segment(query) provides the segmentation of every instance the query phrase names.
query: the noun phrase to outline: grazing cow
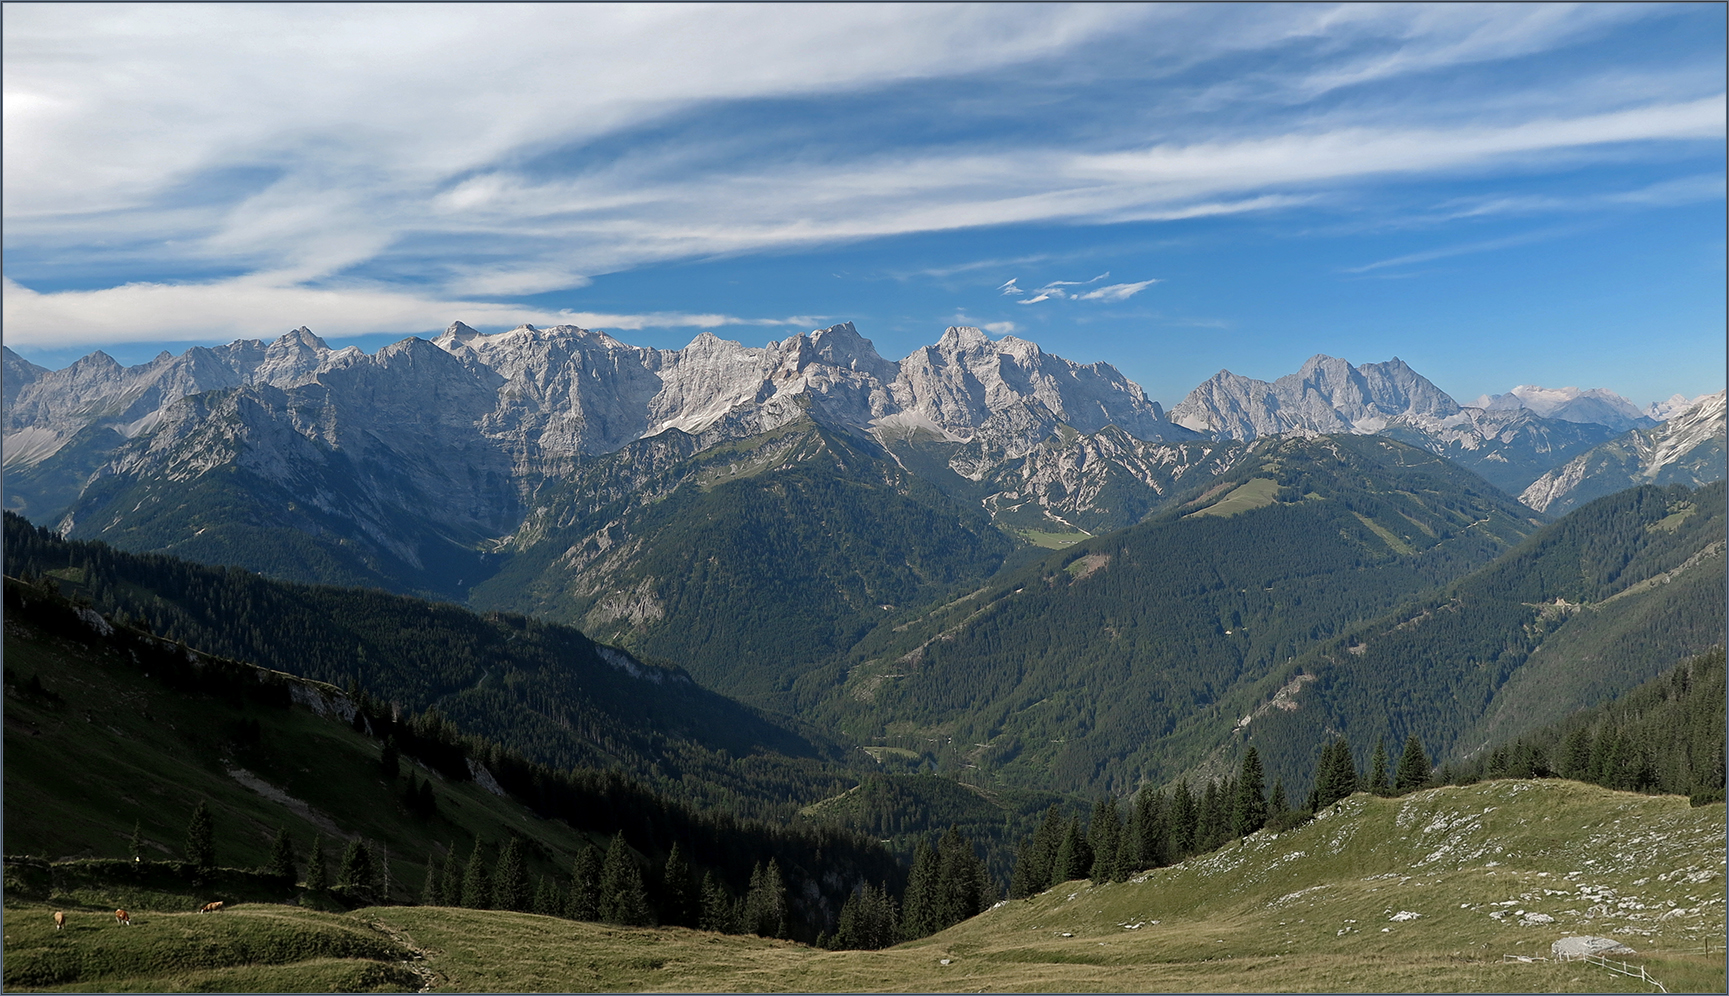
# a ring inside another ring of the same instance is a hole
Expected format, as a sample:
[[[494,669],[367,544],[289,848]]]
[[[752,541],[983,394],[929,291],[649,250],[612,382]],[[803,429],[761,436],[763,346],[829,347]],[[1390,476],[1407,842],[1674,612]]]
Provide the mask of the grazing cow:
[[[54,914],[54,919],[56,926],[56,930],[62,929],[65,923],[66,915],[63,911],[56,911]]]
[[[115,914],[118,923],[125,926],[131,926],[131,919],[129,913],[123,909],[116,909]]]
[[[224,908],[224,903],[220,901],[215,901],[206,904],[200,908],[199,913],[204,913],[220,911]]]

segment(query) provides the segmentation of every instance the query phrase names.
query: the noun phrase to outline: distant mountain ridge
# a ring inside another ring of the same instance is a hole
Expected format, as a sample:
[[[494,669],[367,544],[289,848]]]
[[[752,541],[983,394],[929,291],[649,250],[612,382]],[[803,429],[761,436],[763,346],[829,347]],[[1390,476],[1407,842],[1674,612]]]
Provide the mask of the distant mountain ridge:
[[[1381,434],[1448,457],[1511,495],[1527,494],[1540,477],[1617,437],[1616,424],[1642,416],[1611,392],[1519,388],[1487,407],[1462,406],[1399,359],[1357,366],[1322,354],[1271,383],[1220,371],[1167,413],[1109,363],[1075,364],[1024,340],[958,326],[899,361],[886,360],[847,322],[753,348],[704,332],[681,350],[632,346],[605,333],[566,325],[483,334],[457,321],[435,339],[406,338],[369,355],[353,347],[334,350],[303,326],[270,343],[244,340],[124,368],[100,351],[53,372],[4,350],[6,507],[74,535],[216,563],[236,563],[292,580],[371,585],[459,600],[524,546],[523,528],[542,533],[552,503],[586,516],[613,501],[601,492],[578,496],[572,481],[613,488],[590,470],[654,439],[681,461],[726,444],[773,451],[770,435],[806,423],[857,441],[852,461],[886,461],[937,486],[949,502],[984,510],[997,528],[1025,542],[1060,544],[1136,523],[1187,487],[1231,469],[1251,441],[1268,435]],[[1706,453],[1691,480],[1708,481],[1715,465]],[[1581,480],[1609,471],[1599,462],[1576,472]],[[889,489],[893,472],[863,475]]]
[[[1544,474],[1521,494],[1521,501],[1538,510],[1557,515],[1603,495],[1645,484],[1665,485],[1679,483],[1695,486],[1725,479],[1725,395],[1722,391],[1701,398],[1687,409],[1654,426],[1633,431],[1597,447]]]

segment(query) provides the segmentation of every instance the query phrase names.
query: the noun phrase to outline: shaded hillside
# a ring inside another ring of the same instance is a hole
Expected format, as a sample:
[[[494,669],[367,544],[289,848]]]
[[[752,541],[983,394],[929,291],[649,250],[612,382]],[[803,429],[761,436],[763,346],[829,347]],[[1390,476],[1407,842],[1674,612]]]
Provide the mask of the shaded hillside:
[[[1487,744],[1504,742],[1627,689],[1724,640],[1724,485],[1715,484],[1694,492],[1684,487],[1635,489],[1600,499],[1541,529],[1520,547],[1441,592],[1349,630],[1305,656],[1295,666],[1314,676],[1295,709],[1261,709],[1246,734],[1275,772],[1295,781],[1312,765],[1313,744],[1330,730],[1350,737],[1360,765],[1381,735],[1394,745],[1416,732],[1436,759],[1468,758]]]
[[[638,868],[652,913],[662,922],[694,922],[695,910],[665,887],[665,865],[676,844],[691,876],[685,901],[706,871],[732,896],[745,897],[755,868],[775,860],[789,889],[789,931],[805,941],[832,927],[849,889],[865,881],[899,885],[901,868],[876,841],[829,826],[766,823],[693,808],[616,771],[548,769],[450,723],[395,716],[369,697],[187,649],[128,628],[8,578],[6,615],[7,899],[52,899],[69,906],[186,910],[212,899],[332,905],[424,901],[429,859],[465,889],[467,868],[504,869],[503,845],[514,839],[527,884],[546,879],[561,897],[571,890],[574,858],[622,833],[623,857]],[[341,880],[345,846],[362,840],[378,871],[353,887],[324,893],[308,872],[312,842],[320,836],[329,883]],[[190,816],[201,801],[211,812],[213,849],[208,870],[181,861]],[[273,837],[284,826],[295,847],[292,874],[256,872],[274,862]],[[505,905],[502,890],[482,896],[482,907]],[[20,964],[8,943],[7,988]],[[529,896],[518,894],[509,908],[528,909]],[[135,840],[144,865],[128,859]]]
[[[795,811],[798,805],[831,794],[851,783],[836,766],[841,750],[814,733],[799,732],[699,686],[681,669],[647,664],[592,641],[575,629],[512,615],[479,615],[458,607],[367,590],[287,584],[239,570],[207,567],[156,555],[132,555],[95,543],[65,541],[6,514],[6,570],[14,575],[47,576],[104,612],[142,622],[150,631],[222,655],[342,686],[356,682],[380,699],[410,713],[433,709],[538,761],[560,767],[583,765],[614,767],[679,794],[738,812]]]
[[[963,779],[1068,792],[1131,788],[1144,779],[1165,780],[1196,763],[1238,715],[1221,713],[1219,703],[1265,678],[1311,645],[1493,559],[1536,527],[1535,516],[1479,479],[1434,455],[1378,437],[1264,440],[1236,469],[1200,496],[1131,529],[1081,542],[924,615],[872,632],[843,667],[814,672],[798,689],[858,739],[911,750]]]
[[[643,440],[583,470],[519,531],[513,563],[473,593],[473,605],[523,610],[580,625],[600,639],[620,643],[645,656],[677,661],[710,688],[784,709],[786,688],[815,663],[843,652],[893,609],[930,601],[966,581],[976,582],[994,572],[1014,545],[981,512],[960,504],[898,465],[873,444],[799,420],[773,433],[700,451],[689,438]]]

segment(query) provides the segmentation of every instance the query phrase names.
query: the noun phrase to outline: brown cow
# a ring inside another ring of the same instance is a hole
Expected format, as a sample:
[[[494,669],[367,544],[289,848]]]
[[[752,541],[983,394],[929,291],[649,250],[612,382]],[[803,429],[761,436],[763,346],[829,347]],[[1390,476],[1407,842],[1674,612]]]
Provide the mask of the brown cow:
[[[115,914],[118,923],[127,926],[131,926],[131,919],[129,913],[123,909],[116,909]]]
[[[220,901],[215,901],[206,904],[200,908],[199,913],[204,913],[220,911],[224,908],[224,903]]]
[[[66,914],[62,911],[56,911],[54,914],[54,919],[56,926],[56,930],[62,929],[66,920]]]

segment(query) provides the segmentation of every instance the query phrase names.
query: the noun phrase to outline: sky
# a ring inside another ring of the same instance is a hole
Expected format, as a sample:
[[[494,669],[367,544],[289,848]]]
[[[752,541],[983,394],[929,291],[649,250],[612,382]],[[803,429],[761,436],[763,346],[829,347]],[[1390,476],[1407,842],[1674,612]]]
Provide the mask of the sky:
[[[895,360],[960,324],[1023,338],[1076,362],[1110,361],[1168,407],[1219,369],[1272,380],[1319,352],[1366,364],[1398,356],[1461,401],[1527,384],[1610,388],[1640,404],[1725,386],[1725,9],[1723,5],[996,5],[14,4],[4,5],[4,342],[23,357],[56,368],[99,347],[123,362],[307,326],[333,344],[371,348],[461,321],[484,331],[560,323],[603,329],[630,343],[678,348],[704,329],[752,346],[846,320]]]

